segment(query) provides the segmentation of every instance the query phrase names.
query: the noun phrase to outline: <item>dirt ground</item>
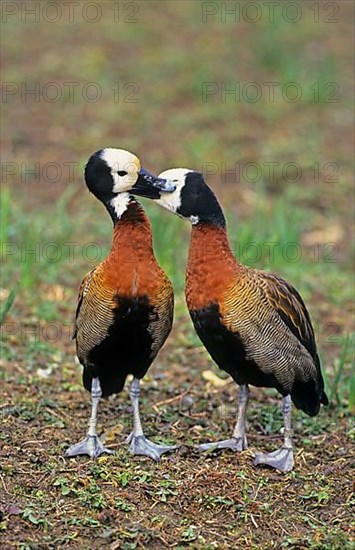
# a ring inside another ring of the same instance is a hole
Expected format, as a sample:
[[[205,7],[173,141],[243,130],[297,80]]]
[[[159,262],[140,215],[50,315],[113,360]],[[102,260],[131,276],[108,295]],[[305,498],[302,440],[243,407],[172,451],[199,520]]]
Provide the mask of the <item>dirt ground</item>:
[[[306,419],[300,414],[295,414],[296,469],[287,475],[252,465],[255,450],[276,448],[282,441],[279,432],[282,418],[277,414],[278,400],[254,388],[248,415],[248,437],[250,448],[242,453],[226,452],[201,456],[194,448],[198,443],[227,436],[232,427],[235,413],[236,386],[226,379],[222,387],[215,387],[215,374],[211,377],[210,362],[201,348],[184,349],[168,344],[143,384],[142,405],[146,434],[156,440],[179,443],[179,449],[156,464],[144,457],[131,457],[124,442],[131,425],[129,400],[126,390],[120,396],[101,401],[99,412],[99,429],[108,446],[116,451],[115,456],[100,457],[96,462],[85,458],[64,459],[64,449],[84,435],[90,410],[89,396],[80,387],[79,370],[75,375],[72,362],[53,366],[49,378],[29,375],[23,361],[6,362],[7,379],[3,387],[1,451],[2,460],[1,481],[2,548],[48,549],[53,548],[163,548],[167,547],[214,548],[258,548],[262,539],[262,548],[350,548],[352,483],[351,465],[352,451],[351,431],[346,412],[330,406],[315,419]]]

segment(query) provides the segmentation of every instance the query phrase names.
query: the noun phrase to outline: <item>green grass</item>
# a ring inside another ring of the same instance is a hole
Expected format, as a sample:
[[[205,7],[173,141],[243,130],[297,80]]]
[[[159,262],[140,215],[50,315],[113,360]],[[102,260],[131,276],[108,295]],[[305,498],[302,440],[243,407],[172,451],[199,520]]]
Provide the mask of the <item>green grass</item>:
[[[16,289],[19,299],[30,306],[35,319],[50,323],[61,319],[61,303],[46,294],[51,286],[56,285],[69,289],[74,313],[76,289],[83,275],[98,262],[86,262],[82,252],[90,241],[100,247],[100,260],[104,259],[109,250],[112,229],[110,220],[102,207],[97,205],[93,197],[86,193],[84,206],[77,210],[75,218],[69,214],[69,205],[74,196],[75,187],[68,187],[65,193],[51,207],[49,211],[25,211],[19,204],[15,204],[11,191],[5,191],[1,202],[3,249],[5,255],[7,242],[17,245],[17,254],[9,256],[3,266],[2,274],[5,287],[13,285],[20,259],[20,273]],[[324,293],[333,293],[332,300],[341,307],[348,300],[347,271],[339,272],[338,263],[325,264],[320,256],[315,262],[314,250],[302,245],[302,233],[310,227],[309,210],[299,205],[290,219],[287,207],[298,199],[297,188],[289,187],[271,203],[265,187],[259,186],[257,199],[254,206],[252,219],[246,220],[238,219],[232,211],[228,215],[228,230],[233,251],[242,262],[253,267],[269,270],[283,276],[298,288],[307,301],[318,286],[320,277]],[[173,282],[177,299],[176,319],[186,319],[183,294],[190,225],[147,201],[143,201],[153,226],[154,246],[158,260]],[[324,370],[331,400],[353,406],[354,396],[353,384],[349,369],[349,358],[352,335],[336,336],[327,341],[323,333],[327,327],[316,322],[316,335],[318,339],[324,338],[325,346],[320,345],[321,356],[328,345],[335,344],[339,352],[332,365]],[[55,347],[28,337],[27,348],[29,357],[41,353],[53,354]],[[187,345],[198,346],[202,345],[189,323],[185,336]],[[2,307],[2,320],[9,311],[14,301],[15,291],[11,290]],[[53,243],[55,251],[60,251],[55,262],[51,260],[49,243]],[[69,252],[68,243],[76,243],[73,258]],[[37,288],[44,289],[39,300],[36,292]],[[48,215],[56,222],[48,227]],[[36,254],[26,253],[22,246],[28,251],[36,249]],[[12,354],[4,342],[4,352]],[[102,220],[96,214],[96,210],[101,213]]]
[[[28,297],[33,296],[32,291],[41,283],[54,284],[60,280],[60,271],[66,263],[70,260],[68,243],[73,242],[73,234],[76,227],[75,221],[70,216],[67,210],[67,206],[74,192],[74,188],[68,188],[52,206],[47,206],[45,210],[35,211],[28,213],[24,211],[25,205],[17,203],[11,191],[3,190],[0,213],[2,220],[1,234],[2,233],[1,253],[3,265],[3,284],[10,285],[17,279],[18,286]],[[53,220],[52,224],[47,223],[49,219]]]
[[[336,402],[338,406],[342,406],[344,397],[346,396],[350,411],[354,411],[355,396],[354,391],[354,365],[353,361],[354,347],[354,334],[349,334],[344,337],[339,357],[334,360],[334,377],[330,387],[329,396],[330,400]]]
[[[20,265],[19,285],[26,295],[31,298],[33,289],[40,283],[73,285],[75,272],[78,284],[84,274],[107,255],[111,240],[111,224],[103,209],[98,209],[92,196],[85,194],[85,207],[74,216],[68,214],[68,205],[75,190],[69,187],[55,204],[44,211],[24,212],[19,204],[14,204],[12,193],[4,191],[1,207],[3,241],[2,245],[3,269],[3,280],[6,285],[11,284],[18,265]],[[294,188],[286,188],[285,192],[270,203],[265,188],[259,187],[257,200],[252,213],[252,220],[238,220],[234,213],[227,214],[229,236],[233,253],[246,265],[275,272],[289,279],[297,285],[303,284],[305,270],[309,281],[305,293],[309,292],[308,286],[314,285],[318,276],[325,270],[324,257],[312,246],[302,246],[301,234],[310,227],[308,209],[297,206],[291,219],[287,209],[295,200],[298,191]],[[189,225],[145,200],[144,205],[153,225],[154,247],[159,262],[169,275],[177,293],[183,292],[190,229]],[[348,286],[339,284],[342,278],[346,279],[346,274],[339,273],[337,262],[326,265],[327,275],[324,279],[325,288],[336,280],[347,298]],[[53,224],[48,225],[48,218],[54,220]],[[94,243],[94,249],[88,248],[90,243]],[[84,231],[86,239],[81,239]],[[340,294],[338,302],[344,298]]]
[[[12,289],[9,294],[4,303],[1,307],[0,310],[0,326],[2,325],[5,319],[13,304],[16,294],[15,290],[13,289]]]
[[[168,274],[177,293],[182,293],[184,288],[184,281],[185,277],[184,266],[186,265],[188,249],[186,245],[189,239],[189,226],[176,217],[169,215],[157,206],[144,200],[144,206],[150,218],[152,225],[154,240],[154,249],[159,263]]]

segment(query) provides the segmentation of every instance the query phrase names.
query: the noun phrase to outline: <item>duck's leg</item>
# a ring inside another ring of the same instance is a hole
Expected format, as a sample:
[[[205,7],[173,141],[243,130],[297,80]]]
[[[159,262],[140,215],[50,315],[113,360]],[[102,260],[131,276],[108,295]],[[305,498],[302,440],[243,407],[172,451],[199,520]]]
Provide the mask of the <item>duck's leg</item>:
[[[137,455],[144,455],[158,461],[163,453],[177,449],[177,446],[158,445],[148,440],[144,435],[140,418],[139,407],[140,384],[140,380],[134,377],[130,389],[130,396],[133,409],[133,425],[134,423],[133,431],[127,439],[127,443],[130,443],[129,449],[132,454]]]
[[[202,444],[198,446],[198,450],[203,451],[211,449],[218,450],[228,448],[237,451],[241,451],[247,449],[246,428],[246,411],[250,393],[247,383],[240,386],[238,402],[238,408],[236,424],[231,439],[219,441],[220,442]]]
[[[292,470],[294,465],[291,418],[292,414],[292,404],[290,394],[282,399],[282,411],[284,419],[284,443],[281,449],[270,453],[257,453],[254,463],[256,465],[266,465],[277,469],[284,472],[288,472]]]
[[[94,459],[104,453],[112,454],[114,452],[106,448],[98,438],[96,429],[97,423],[97,409],[102,393],[100,383],[98,378],[93,378],[91,387],[92,407],[91,416],[89,422],[89,427],[86,438],[80,442],[72,446],[66,451],[65,456],[69,457],[73,457],[81,455],[87,455]]]

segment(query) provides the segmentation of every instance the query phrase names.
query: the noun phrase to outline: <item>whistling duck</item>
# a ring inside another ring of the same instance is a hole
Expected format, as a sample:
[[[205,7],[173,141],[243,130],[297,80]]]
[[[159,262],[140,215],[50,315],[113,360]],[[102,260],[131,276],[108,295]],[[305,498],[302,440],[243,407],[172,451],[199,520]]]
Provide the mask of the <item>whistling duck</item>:
[[[171,191],[176,188],[168,182],[150,174],[141,167],[139,158],[124,150],[107,148],[97,152],[90,157],[85,169],[85,181],[90,192],[104,204],[114,224],[112,245],[108,257],[83,278],[79,292],[74,334],[78,359],[83,367],[83,385],[92,395],[92,410],[86,439],[70,447],[65,454],[70,457],[85,454],[94,458],[105,452],[111,453],[98,438],[96,429],[97,419],[97,409],[100,398],[121,392],[128,374],[134,377],[129,391],[133,409],[133,431],[128,440],[132,454],[145,455],[158,460],[162,454],[175,448],[152,443],[144,436],[139,413],[140,381],[144,376],[171,331],[173,316],[174,299],[172,286],[167,276],[157,263],[153,250],[151,224],[142,207],[129,192],[132,187],[144,195],[144,189],[149,184],[151,194],[159,196],[158,190]]]
[[[249,393],[248,385],[276,388],[282,396],[282,409],[284,420],[284,443],[281,449],[271,453],[257,453],[255,463],[268,465],[283,471],[291,471],[294,465],[291,424],[291,402],[310,416],[318,415],[320,404],[328,405],[328,399],[326,395],[310,317],[302,298],[292,285],[276,275],[243,266],[232,254],[228,240],[224,215],[215,195],[205,182],[202,174],[186,169],[170,169],[158,176],[169,180],[177,186],[173,193],[160,192],[160,199],[155,199],[156,191],[150,195],[159,205],[183,218],[190,220],[192,228],[186,279],[186,301],[196,332],[211,356],[220,368],[228,372],[240,387],[237,419],[232,438],[224,441],[200,445],[200,450],[229,448],[235,450],[246,449],[245,419]]]

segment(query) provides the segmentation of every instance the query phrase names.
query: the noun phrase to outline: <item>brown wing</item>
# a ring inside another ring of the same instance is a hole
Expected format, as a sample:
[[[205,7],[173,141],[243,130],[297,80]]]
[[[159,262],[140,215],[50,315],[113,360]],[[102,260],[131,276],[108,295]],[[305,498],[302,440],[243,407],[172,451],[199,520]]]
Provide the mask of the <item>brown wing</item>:
[[[302,298],[296,289],[290,284],[281,278],[275,275],[264,272],[262,272],[263,280],[266,283],[264,287],[268,301],[294,335],[295,335],[315,360],[317,353],[314,333],[309,314]]]
[[[117,290],[107,283],[101,264],[91,271],[83,280],[80,287],[75,322],[75,331],[74,336],[76,340],[78,356],[81,362],[84,361],[90,351],[104,340],[110,328],[114,321],[114,311],[117,306],[116,294]]]
[[[153,339],[151,358],[154,358],[157,354],[164,343],[170,332],[172,327],[174,310],[174,296],[172,284],[164,272],[161,270],[162,280],[155,297],[155,303],[152,303],[154,310],[150,324],[149,331]]]
[[[78,327],[77,322],[82,304],[83,303],[83,299],[88,290],[90,283],[96,269],[96,266],[95,268],[85,275],[81,282],[79,289],[77,302],[77,306],[75,314],[74,328],[73,332],[72,339],[75,339],[77,332]]]
[[[295,381],[307,382],[318,378],[319,364],[315,349],[314,335],[307,311],[302,300],[295,289],[283,280],[271,274],[248,268],[243,271],[241,277],[237,278],[234,285],[226,292],[226,296],[221,305],[222,320],[226,328],[240,340],[245,350],[246,359],[256,364],[262,373],[267,376],[273,375],[277,380],[280,387],[286,392],[291,392]]]

